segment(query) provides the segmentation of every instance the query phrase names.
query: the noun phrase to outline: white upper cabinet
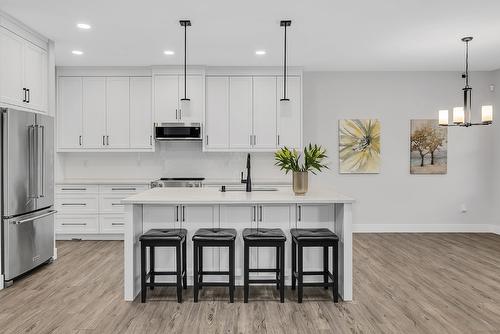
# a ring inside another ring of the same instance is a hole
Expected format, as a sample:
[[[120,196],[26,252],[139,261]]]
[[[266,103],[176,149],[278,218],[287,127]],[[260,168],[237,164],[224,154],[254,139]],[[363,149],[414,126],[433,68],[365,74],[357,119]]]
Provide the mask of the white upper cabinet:
[[[227,149],[229,146],[229,77],[206,77],[206,105],[205,128],[205,147],[211,149]]]
[[[47,75],[48,69],[48,56],[46,51],[2,27],[0,27],[0,43],[1,47],[0,58],[0,103],[13,107],[19,107],[43,112],[47,112],[48,96],[48,79]]]
[[[58,151],[87,151],[91,152],[108,150],[125,151],[154,151],[154,146],[152,134],[151,77],[137,77],[119,76],[97,77],[85,76],[81,77],[71,76],[59,76],[58,81],[58,104],[57,108],[58,122]]]
[[[131,77],[130,80],[130,148],[149,149],[153,147],[152,119],[151,110],[152,92],[151,77]]]
[[[175,122],[202,122],[204,105],[204,78],[200,75],[187,75],[186,96],[190,100],[187,104],[181,101],[184,96],[184,77],[180,75],[170,74],[166,75],[162,74],[154,75],[154,118],[156,123]]]
[[[277,103],[276,94],[276,77],[253,77],[253,140],[252,147],[259,149],[274,149],[277,147],[276,114],[276,107]]]
[[[106,78],[102,77],[83,77],[83,129],[84,147],[93,149],[106,148]]]
[[[83,144],[82,131],[83,127],[82,98],[82,77],[60,77],[58,80],[58,112],[56,120],[57,120],[58,138],[58,147],[65,149],[81,149]]]
[[[175,122],[179,121],[179,81],[177,75],[158,75],[154,77],[154,105],[155,121],[156,123],[171,122]]]
[[[130,98],[129,94],[130,90],[129,81],[129,77],[108,77],[106,80],[106,112],[107,116],[106,121],[107,126],[106,145],[109,148],[130,148],[130,137],[129,133],[130,129],[130,102],[129,104]]]
[[[280,101],[283,95],[283,78],[278,78],[277,103],[278,109],[277,122],[278,146],[283,147],[294,148],[300,150],[302,147],[302,97],[301,78],[297,76],[287,78],[287,97],[290,101],[284,103]]]
[[[246,149],[250,147],[253,141],[252,140],[253,131],[252,120],[253,117],[252,112],[253,108],[252,77],[230,77],[230,95],[229,103],[230,107],[229,120],[230,148],[233,149]]]

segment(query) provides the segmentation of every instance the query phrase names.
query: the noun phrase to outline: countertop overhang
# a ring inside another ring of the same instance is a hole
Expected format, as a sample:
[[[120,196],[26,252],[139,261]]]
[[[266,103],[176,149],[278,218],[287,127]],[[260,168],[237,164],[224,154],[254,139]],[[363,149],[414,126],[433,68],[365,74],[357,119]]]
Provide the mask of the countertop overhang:
[[[220,204],[286,204],[292,203],[299,204],[321,204],[344,203],[353,203],[354,199],[336,192],[330,189],[311,189],[306,195],[300,196],[296,196],[290,187],[282,187],[275,191],[256,191],[248,193],[243,191],[238,191],[222,192],[217,188],[154,188],[121,200],[123,204],[135,204],[154,205],[169,204],[173,205],[180,204],[195,204],[199,205]]]

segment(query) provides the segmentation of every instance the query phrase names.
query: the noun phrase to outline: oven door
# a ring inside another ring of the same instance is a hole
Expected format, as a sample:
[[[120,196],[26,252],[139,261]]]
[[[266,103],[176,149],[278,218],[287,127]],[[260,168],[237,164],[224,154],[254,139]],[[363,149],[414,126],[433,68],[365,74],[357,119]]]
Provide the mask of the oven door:
[[[200,123],[163,123],[161,124],[156,124],[155,129],[155,136],[156,140],[161,141],[202,141],[202,129]]]

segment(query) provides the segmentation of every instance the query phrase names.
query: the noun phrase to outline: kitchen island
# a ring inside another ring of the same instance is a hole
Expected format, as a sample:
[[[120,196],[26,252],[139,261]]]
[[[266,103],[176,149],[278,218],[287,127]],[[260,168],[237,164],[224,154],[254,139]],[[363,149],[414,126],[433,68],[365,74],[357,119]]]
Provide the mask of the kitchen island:
[[[139,238],[142,233],[152,228],[184,228],[188,230],[187,249],[187,262],[188,284],[192,284],[193,264],[191,235],[199,228],[235,228],[238,232],[235,247],[236,266],[235,270],[237,286],[243,283],[243,242],[240,232],[245,228],[280,228],[287,234],[285,269],[285,283],[290,286],[291,276],[291,240],[289,230],[293,228],[329,228],[339,236],[339,293],[345,302],[352,300],[352,204],[355,200],[327,189],[313,189],[304,196],[295,196],[290,187],[279,187],[250,192],[240,191],[221,192],[218,188],[154,188],[124,199],[126,213],[124,243],[124,298],[128,301],[133,301],[140,291],[140,247]],[[208,249],[204,254],[203,263],[206,270],[228,270],[228,249],[220,249]],[[250,267],[269,268],[274,266],[275,257],[273,249],[251,249],[250,260]],[[156,249],[155,264],[157,270],[173,270],[175,263],[174,249]],[[323,266],[322,249],[304,249],[304,270],[317,270]],[[215,281],[225,277],[213,277]],[[257,274],[263,277],[267,274]]]

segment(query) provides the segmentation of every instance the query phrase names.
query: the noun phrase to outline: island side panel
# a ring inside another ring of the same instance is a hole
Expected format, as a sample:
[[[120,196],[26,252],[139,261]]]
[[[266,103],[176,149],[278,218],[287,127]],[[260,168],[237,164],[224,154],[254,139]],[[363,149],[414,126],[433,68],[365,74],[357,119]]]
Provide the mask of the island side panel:
[[[125,204],[125,210],[126,216],[125,223],[124,246],[124,299],[127,301],[133,301],[140,291],[140,245],[139,238],[142,233],[143,227],[143,206],[138,204]]]
[[[353,267],[352,255],[352,204],[348,203],[335,203],[335,233],[340,237],[338,259],[339,267],[339,293],[344,301],[352,301],[353,297],[353,272],[352,265]]]

